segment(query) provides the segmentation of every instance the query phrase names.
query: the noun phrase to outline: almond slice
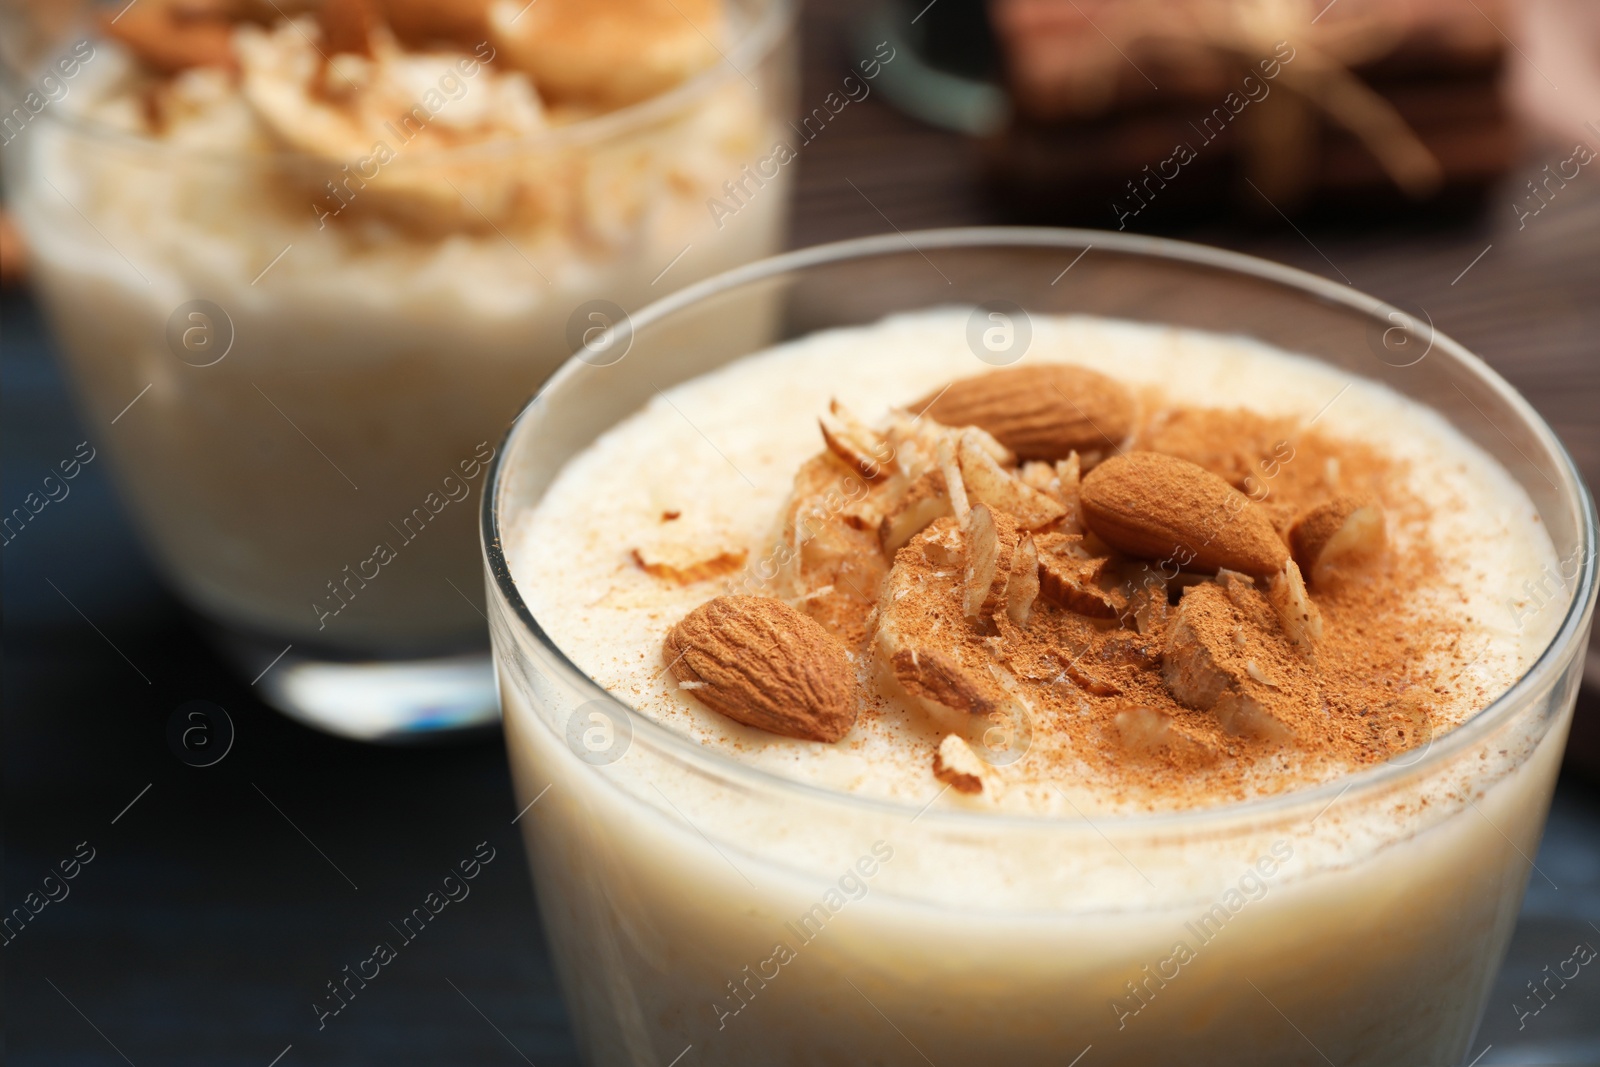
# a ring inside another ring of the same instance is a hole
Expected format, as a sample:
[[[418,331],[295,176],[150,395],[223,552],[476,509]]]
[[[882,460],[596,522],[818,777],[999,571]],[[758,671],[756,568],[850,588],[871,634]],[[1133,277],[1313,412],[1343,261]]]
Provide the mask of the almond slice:
[[[980,426],[965,426],[959,428],[959,437],[975,444],[1001,467],[1015,467],[1019,461],[1017,455]]]
[[[1066,511],[1060,527],[1064,533],[1082,533],[1082,512],[1080,500],[1081,474],[1081,461],[1077,451],[1072,451],[1066,459],[1057,461],[1055,467],[1058,498]]]
[[[1345,496],[1314,507],[1297,518],[1289,530],[1289,541],[1295,559],[1314,585],[1321,586],[1337,578],[1342,571],[1373,559],[1382,553],[1387,543],[1384,512],[1375,501]]]
[[[939,439],[937,446],[937,459],[938,467],[945,479],[947,493],[953,513],[957,520],[964,522],[969,511],[970,505],[965,483],[956,455],[956,444],[948,433]]]
[[[1007,589],[1007,612],[1012,621],[1020,627],[1026,628],[1040,589],[1040,573],[1038,552],[1032,535],[1023,535],[1013,558],[1013,563]]]
[[[989,714],[998,706],[993,696],[946,653],[931,649],[919,650],[900,648],[889,655],[889,665],[894,677],[910,695],[953,710],[974,715]]]
[[[1003,512],[997,512],[981,502],[972,508],[961,525],[967,555],[964,582],[964,611],[969,618],[980,618],[992,615],[1007,603],[1007,592],[1014,555],[1019,539],[1016,521]]]
[[[1294,645],[1309,653],[1323,635],[1323,622],[1320,611],[1310,597],[1297,564],[1291,559],[1285,562],[1283,571],[1273,577],[1267,591],[1267,596],[1277,613],[1285,633]]]
[[[937,445],[948,430],[932,419],[912,417],[901,409],[891,410],[885,438],[894,454],[896,464],[903,473],[914,478],[937,466]]]
[[[1087,528],[1115,549],[1139,558],[1174,562],[1178,566],[1204,572],[1227,568],[1253,574],[1271,574],[1280,571],[1290,553],[1266,516],[1249,499],[1217,475],[1187,461],[1159,453],[1135,452],[1107,459],[1083,478],[1081,489],[1082,516]]]
[[[746,549],[720,550],[682,544],[664,543],[649,547],[633,548],[632,553],[633,560],[648,573],[657,578],[685,585],[733,573],[744,565],[748,554]]]
[[[893,458],[893,451],[884,437],[856,417],[835,398],[830,404],[830,411],[818,417],[822,435],[828,448],[869,481],[876,481],[891,471],[885,464]]]
[[[1135,407],[1131,394],[1115,380],[1085,368],[1061,364],[1033,364],[994,371],[958,381],[911,406],[912,412],[922,412],[948,426],[979,426],[1021,458],[1052,461],[1066,457],[1073,450],[1120,447],[1133,428]]]
[[[953,733],[944,737],[934,755],[933,762],[933,772],[935,777],[960,793],[974,795],[982,792],[985,766],[962,737]]]
[[[957,448],[957,456],[966,490],[971,501],[986,504],[995,509],[1009,513],[1026,529],[1033,530],[1041,528],[1062,517],[1066,510],[1059,502],[1031,487],[1000,466],[984,447],[976,431],[969,428],[961,432]]]
[[[842,644],[833,639],[817,622],[779,600],[762,597],[722,595],[693,610],[668,632],[663,647],[670,672],[681,683],[703,683],[690,689],[691,696],[714,711],[743,724],[788,737],[827,742],[837,741],[852,727],[856,717],[855,675]]]

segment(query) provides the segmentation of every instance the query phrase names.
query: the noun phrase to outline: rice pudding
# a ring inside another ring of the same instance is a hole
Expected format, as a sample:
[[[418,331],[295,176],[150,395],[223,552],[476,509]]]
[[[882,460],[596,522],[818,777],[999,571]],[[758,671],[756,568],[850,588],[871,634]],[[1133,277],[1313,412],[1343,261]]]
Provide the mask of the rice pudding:
[[[103,431],[129,500],[158,558],[186,598],[210,619],[243,633],[345,655],[401,657],[483,646],[471,496],[503,425],[598,315],[608,324],[655,293],[773,251],[781,241],[788,174],[778,173],[732,218],[716,219],[705,203],[773,147],[789,95],[788,13],[782,4],[733,0],[420,4],[330,0],[325,5],[145,0],[116,17],[108,9],[66,94],[7,147],[9,195],[33,251],[38,287],[91,422]]]
[[[692,745],[609,744],[626,720],[568,691],[539,650],[496,625],[506,723],[542,905],[577,1026],[594,1063],[693,1053],[701,1063],[1101,1062],[1449,1064],[1460,1059],[1508,936],[1566,731],[1507,724],[1443,767],[1351,792],[1338,779],[1417,760],[1519,679],[1561,623],[1530,594],[1563,566],[1520,484],[1435,412],[1377,384],[1245,339],[1085,317],[1036,317],[1025,363],[980,374],[965,338],[968,310],[951,308],[814,334],[667,389],[573,457],[533,503],[507,502],[501,535],[511,579],[552,645],[619,700]]]

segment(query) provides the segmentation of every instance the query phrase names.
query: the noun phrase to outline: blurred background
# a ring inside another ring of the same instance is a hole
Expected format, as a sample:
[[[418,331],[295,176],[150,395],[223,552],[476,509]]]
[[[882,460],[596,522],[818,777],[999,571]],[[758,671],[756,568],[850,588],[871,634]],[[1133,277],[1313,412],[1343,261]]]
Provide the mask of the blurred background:
[[[1410,0],[1404,4],[1334,0],[1320,11],[1315,43],[1277,52],[1279,4],[1251,4],[1248,34],[1211,3],[1172,5],[1130,0],[805,0],[799,12],[801,71],[792,118],[799,147],[786,242],[793,247],[888,231],[998,223],[1060,224],[1167,234],[1251,253],[1357,287],[1429,321],[1487,360],[1531,401],[1564,440],[1592,487],[1600,482],[1600,6],[1589,0]],[[88,463],[70,487],[75,503],[47,508],[3,548],[5,909],[8,913],[63,858],[93,853],[65,899],[52,904],[3,946],[6,1057],[15,1064],[577,1063],[540,936],[500,739],[491,732],[432,747],[369,746],[304,728],[258,702],[255,687],[224,664],[153,570],[101,463]],[[1482,1024],[1480,1064],[1600,1064],[1600,978],[1585,972],[1533,1017],[1522,1014],[1529,984],[1600,933],[1600,656],[1592,650],[1566,766],[1513,945]],[[8,218],[0,262],[0,492],[8,515],[77,444],[105,433],[81,421],[29,285],[28,250]],[[478,840],[497,852],[470,899],[451,911],[338,1026],[319,1032],[312,1005],[389,916],[403,914]],[[232,747],[203,767],[172,739],[195,700],[225,710]],[[861,61],[890,54],[876,78],[860,81]]]

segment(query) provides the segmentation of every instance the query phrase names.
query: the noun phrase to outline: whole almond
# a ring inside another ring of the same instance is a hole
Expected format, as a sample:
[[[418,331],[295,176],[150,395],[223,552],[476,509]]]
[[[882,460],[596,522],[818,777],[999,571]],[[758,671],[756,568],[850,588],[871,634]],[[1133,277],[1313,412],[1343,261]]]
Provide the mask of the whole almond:
[[[690,612],[668,632],[663,648],[672,676],[693,686],[687,690],[707,707],[738,722],[779,735],[824,742],[838,741],[851,727],[856,717],[855,676],[843,647],[819,623],[778,599],[749,596],[719,596]]]
[[[1185,460],[1155,452],[1133,452],[1111,458],[1095,467],[1082,481],[1080,499],[1085,525],[1102,540],[1126,555],[1172,563],[1177,569],[1211,572],[1224,568],[1263,576],[1281,571],[1290,553],[1263,511],[1219,476]]]
[[[950,426],[977,425],[1025,460],[1059,461],[1074,451],[1108,450],[1119,446],[1132,429],[1135,405],[1129,392],[1114,380],[1089,369],[1061,364],[1036,364],[1003,369],[955,382],[911,406],[911,410]]]

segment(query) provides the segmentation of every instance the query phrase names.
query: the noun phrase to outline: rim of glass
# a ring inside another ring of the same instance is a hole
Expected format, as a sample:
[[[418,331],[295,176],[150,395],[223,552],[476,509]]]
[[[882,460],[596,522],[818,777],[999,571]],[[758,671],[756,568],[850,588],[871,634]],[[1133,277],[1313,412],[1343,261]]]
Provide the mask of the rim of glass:
[[[526,136],[447,148],[422,149],[406,153],[404,164],[414,166],[427,162],[485,160],[608,140],[637,130],[686,108],[730,81],[749,79],[746,73],[763,63],[787,35],[797,15],[797,0],[760,0],[767,5],[717,63],[667,91],[607,113]],[[304,162],[309,156],[290,150],[240,153],[171,145],[157,139],[117,129],[58,108],[45,108],[41,118],[87,136],[138,150],[227,163]],[[32,74],[17,69],[0,55],[0,86],[18,97],[35,87],[28,81]]]
[[[1436,329],[1429,334],[1434,344],[1509,404],[1558,460],[1562,496],[1578,505],[1583,563],[1565,617],[1535,661],[1506,691],[1459,726],[1428,743],[1417,757],[1413,749],[1392,759],[1312,787],[1218,806],[1172,812],[1112,814],[1097,818],[1093,826],[1138,832],[1223,823],[1254,817],[1268,818],[1334,799],[1352,789],[1377,790],[1430,771],[1500,727],[1520,709],[1528,694],[1553,682],[1563,652],[1575,642],[1595,602],[1597,581],[1596,545],[1600,530],[1594,501],[1565,446],[1531,405],[1483,360]],[[1081,249],[1091,244],[1116,252],[1193,264],[1265,280],[1382,320],[1395,307],[1356,289],[1268,260],[1190,242],[1109,231],[1040,227],[972,227],[925,230],[850,239],[783,253],[715,275],[654,302],[631,316],[634,334],[694,304],[749,283],[829,263],[934,248],[1007,247]],[[599,685],[550,637],[522,600],[502,550],[499,510],[504,462],[526,421],[552,393],[589,366],[573,356],[548,379],[511,423],[489,468],[480,516],[480,542],[496,589],[527,632],[588,699],[606,699],[627,711],[635,740],[643,740],[681,762],[753,788],[792,793],[815,801],[870,808],[898,816],[919,811],[915,805],[826,788],[742,763],[664,727]],[[1029,815],[928,809],[927,817],[968,831],[977,827],[1075,825],[1087,820],[1061,815]]]

